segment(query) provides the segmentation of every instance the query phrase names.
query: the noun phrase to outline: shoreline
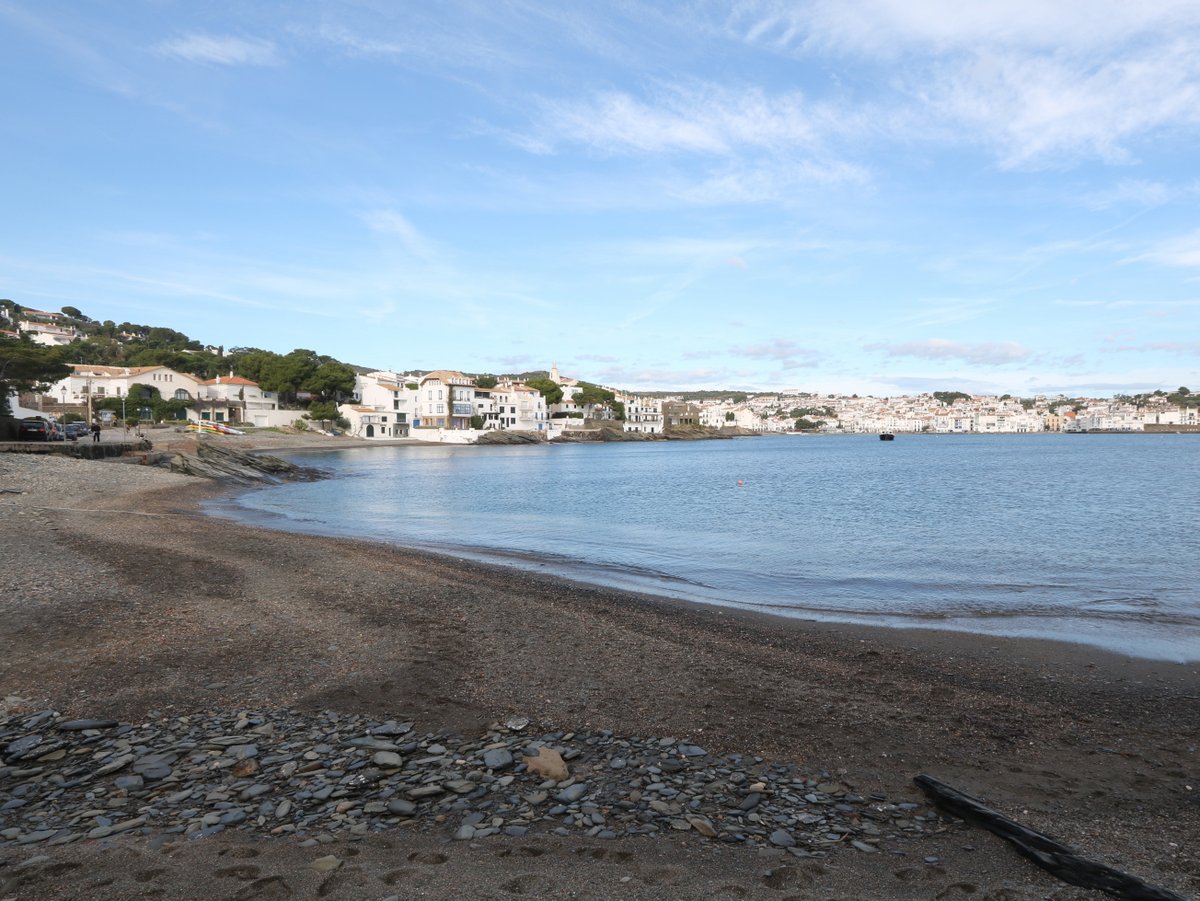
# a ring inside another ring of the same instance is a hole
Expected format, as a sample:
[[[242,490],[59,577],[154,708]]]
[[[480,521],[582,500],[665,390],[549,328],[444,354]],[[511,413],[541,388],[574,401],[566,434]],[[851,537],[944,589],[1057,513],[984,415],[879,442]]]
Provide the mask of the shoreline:
[[[864,791],[878,791],[896,800],[921,800],[909,780],[928,771],[1040,828],[1153,882],[1195,893],[1200,859],[1191,836],[1200,833],[1195,737],[1200,731],[1200,674],[1195,666],[1138,660],[1053,642],[803,621],[644,596],[359,540],[318,537],[234,524],[196,512],[196,503],[226,490],[146,467],[62,460],[40,470],[0,457],[0,485],[25,492],[1,498],[9,601],[0,601],[0,698],[15,694],[71,714],[143,720],[156,710],[182,713],[196,708],[333,710],[382,717],[411,716],[425,729],[466,733],[513,713],[560,728],[609,729],[624,735],[673,735],[701,742],[711,751],[748,753],[833,773]],[[742,886],[744,897],[780,897],[762,881],[764,868],[789,872],[795,897],[931,897],[961,882],[1017,898],[1088,898],[1030,867],[992,837],[957,826],[923,840],[903,858],[839,851],[815,870],[689,837],[617,840],[607,846],[626,855],[591,894],[577,881],[596,844],[579,837],[527,837],[521,846],[539,847],[537,895],[592,897],[676,897]],[[450,834],[418,836],[392,830],[354,842],[364,879],[384,877],[396,842],[408,854],[437,853],[451,866],[409,868],[428,877],[429,897],[496,894],[530,868],[512,844],[454,843]],[[264,869],[303,865],[303,851],[289,841],[230,835],[166,852],[133,838],[111,853],[90,842],[49,851],[117,876],[133,859],[162,868],[168,897],[187,897],[181,866],[252,848]],[[65,878],[38,883],[37,897],[85,896],[84,885]],[[0,880],[20,861],[44,852],[0,847]],[[654,883],[652,875],[680,854],[695,866]],[[347,884],[332,897],[361,897],[367,890]],[[60,583],[90,588],[63,593]]]
[[[379,537],[342,534],[285,519],[275,521],[275,514],[239,505],[237,498],[272,486],[268,484],[252,484],[220,490],[199,507],[211,516],[256,528],[274,529],[283,533],[360,540],[461,561],[470,561],[524,572],[548,574],[577,585],[641,595],[655,601],[670,600],[699,606],[762,615],[779,620],[847,627],[922,632],[930,631],[973,636],[989,641],[1042,641],[1079,648],[1089,653],[1129,657],[1144,661],[1190,665],[1200,663],[1200,646],[1159,634],[1170,630],[1172,622],[1154,622],[1137,638],[1114,648],[1113,632],[1121,628],[1102,617],[1091,617],[1066,610],[1054,618],[1062,630],[1075,628],[1079,636],[1073,640],[1049,635],[1028,623],[1045,621],[1045,617],[1033,618],[1027,613],[959,611],[906,614],[862,613],[799,603],[777,606],[723,595],[717,590],[708,593],[670,586],[676,577],[651,571],[641,572],[614,564],[600,564],[577,558],[542,553],[535,550],[491,547],[483,545],[425,543]],[[334,450],[319,445],[278,450],[286,457],[303,459],[306,455]],[[993,624],[991,631],[979,627],[985,622]],[[336,479],[339,473],[330,471],[325,477]]]

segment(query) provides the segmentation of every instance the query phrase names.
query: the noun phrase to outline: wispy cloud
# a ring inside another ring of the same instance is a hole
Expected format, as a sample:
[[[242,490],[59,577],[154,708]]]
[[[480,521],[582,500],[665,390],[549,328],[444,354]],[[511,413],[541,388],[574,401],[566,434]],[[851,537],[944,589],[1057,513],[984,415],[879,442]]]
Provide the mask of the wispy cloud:
[[[915,310],[900,317],[899,321],[920,328],[964,322],[983,316],[995,306],[995,301],[990,299],[968,298],[938,298],[921,301]]]
[[[730,374],[725,370],[702,368],[689,369],[645,368],[614,366],[601,370],[599,377],[604,384],[623,387],[629,390],[703,386],[708,385],[715,385],[728,378]]]
[[[777,338],[762,344],[732,347],[729,354],[745,358],[773,361],[778,363],[781,369],[786,370],[815,367],[821,358],[820,352],[810,348],[801,347],[794,340]]]
[[[703,6],[726,34],[753,46],[799,58],[858,59],[868,66],[890,63],[899,71],[884,82],[897,92],[891,124],[907,140],[980,144],[992,148],[1003,168],[1058,167],[1085,157],[1117,162],[1132,158],[1130,144],[1160,129],[1200,125],[1200,7],[1188,0],[1137,4],[1114,0],[1100,0],[1084,9],[1072,3],[1019,0],[1003,3],[960,3],[955,0],[867,0],[855,4],[824,0],[796,4],[786,0],[743,0],[730,15],[723,3],[709,2]]]
[[[434,256],[434,247],[403,214],[392,210],[375,210],[361,214],[362,221],[375,232],[397,238],[405,249],[413,255],[427,260]]]
[[[961,342],[932,338],[922,341],[895,343],[875,343],[866,345],[865,350],[881,352],[890,357],[906,357],[945,361],[955,360],[977,365],[1001,365],[1023,362],[1032,358],[1032,351],[1015,342]]]
[[[1180,192],[1165,183],[1134,179],[1126,179],[1118,182],[1110,188],[1084,195],[1081,199],[1082,204],[1089,209],[1098,210],[1106,210],[1113,207],[1131,205],[1149,207],[1160,206],[1174,199]]]
[[[545,138],[560,142],[584,143],[604,153],[647,152],[668,152],[730,155],[738,148],[764,148],[776,150],[820,147],[831,134],[846,134],[867,124],[852,117],[848,119],[832,106],[808,101],[798,92],[768,97],[759,87],[736,90],[717,85],[703,84],[690,87],[664,85],[648,103],[621,92],[602,93],[585,102],[548,101],[543,105],[542,128]]]
[[[267,39],[196,33],[190,33],[164,41],[158,45],[157,50],[162,55],[194,63],[228,66],[274,66],[282,62],[275,43]]]
[[[1192,268],[1200,267],[1200,229],[1188,234],[1162,242],[1157,248],[1133,258],[1133,260],[1153,262],[1172,266]]]
[[[1191,342],[1169,341],[1148,342],[1139,344],[1122,344],[1103,347],[1102,351],[1108,353],[1168,353],[1200,356],[1200,340]]]
[[[723,16],[727,30],[750,43],[800,52],[822,49],[827,51],[897,57],[915,51],[956,51],[986,45],[1043,49],[1104,50],[1148,34],[1173,33],[1200,25],[1200,9],[1189,0],[1162,0],[1152,3],[1129,3],[1124,0],[1093,0],[1084,16],[1075,3],[1038,0],[1008,0],[1004,3],[962,3],[955,0],[865,0],[855,3],[827,0],[797,3],[786,0],[741,0],[730,14],[720,12],[727,4],[709,0],[707,7],[713,16]]]

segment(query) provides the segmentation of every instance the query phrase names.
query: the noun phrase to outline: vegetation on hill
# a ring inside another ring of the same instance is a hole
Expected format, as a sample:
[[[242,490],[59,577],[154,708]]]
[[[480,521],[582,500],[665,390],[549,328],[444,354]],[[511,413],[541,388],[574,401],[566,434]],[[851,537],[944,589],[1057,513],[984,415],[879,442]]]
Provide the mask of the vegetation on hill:
[[[0,373],[0,380],[9,379],[10,389],[25,390],[60,379],[71,372],[67,363],[131,367],[163,366],[205,380],[232,374],[257,383],[264,390],[277,393],[282,404],[304,406],[314,401],[341,403],[354,392],[355,367],[309,349],[296,349],[285,355],[253,347],[233,347],[227,354],[222,346],[206,346],[175,329],[133,323],[93,320],[74,306],[63,307],[59,324],[75,328],[84,336],[65,346],[45,347],[26,340],[5,339],[0,362],[13,377]],[[0,308],[6,309],[15,323],[27,309],[9,300],[0,300]]]

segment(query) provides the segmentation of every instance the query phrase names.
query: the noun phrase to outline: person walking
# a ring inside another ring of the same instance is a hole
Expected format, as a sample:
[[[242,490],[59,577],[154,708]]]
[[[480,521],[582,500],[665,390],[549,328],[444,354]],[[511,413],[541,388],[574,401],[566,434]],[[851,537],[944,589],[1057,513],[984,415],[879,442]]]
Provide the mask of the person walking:
[[[93,443],[97,443],[100,441],[101,431],[100,423],[96,422],[92,424],[91,429]]]

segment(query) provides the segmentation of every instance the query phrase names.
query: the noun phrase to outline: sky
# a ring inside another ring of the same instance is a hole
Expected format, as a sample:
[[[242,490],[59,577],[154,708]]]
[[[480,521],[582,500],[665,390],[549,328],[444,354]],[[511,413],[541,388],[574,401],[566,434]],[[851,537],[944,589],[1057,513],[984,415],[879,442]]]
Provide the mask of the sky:
[[[289,351],[299,346],[372,368],[504,372],[546,368],[624,389],[752,388],[889,395],[930,390],[1101,395],[1200,385],[1200,7],[1196,0],[993,0],[759,0],[648,2],[641,0],[292,0],[288,3],[169,0],[0,0],[0,295],[41,310],[75,306],[94,318],[172,327],[206,343]]]

